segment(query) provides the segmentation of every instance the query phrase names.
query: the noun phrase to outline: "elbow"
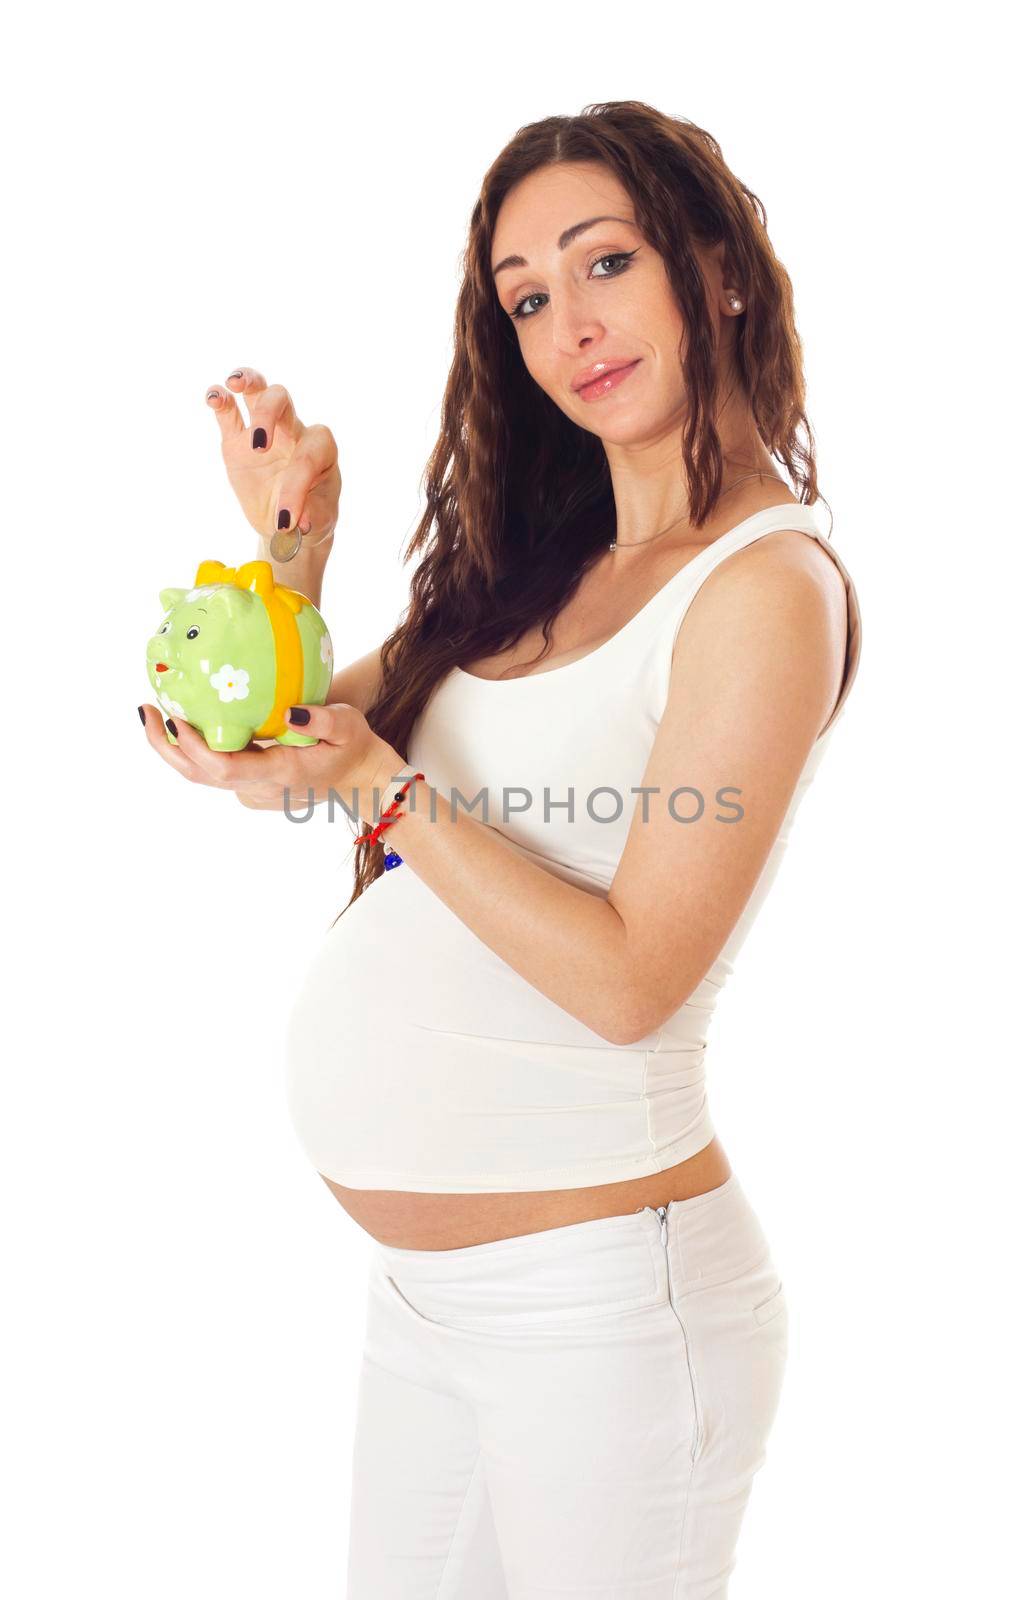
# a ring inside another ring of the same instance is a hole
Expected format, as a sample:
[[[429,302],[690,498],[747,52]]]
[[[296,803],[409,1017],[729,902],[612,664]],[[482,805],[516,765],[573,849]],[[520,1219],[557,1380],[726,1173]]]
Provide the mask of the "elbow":
[[[590,1025],[596,1033],[610,1044],[631,1047],[659,1027],[666,1014],[659,1015],[659,1009],[649,1004],[648,999],[621,986],[615,994],[610,991],[600,996],[602,1003],[598,1017]]]
[[[608,1012],[603,1008],[600,1021],[594,1029],[611,1044],[622,1046],[633,1046],[658,1032],[662,1025],[686,1003],[687,993],[683,992],[677,997],[660,986],[652,993],[633,987],[621,986],[615,997],[612,1009]]]
[[[611,1042],[621,1046],[634,1046],[658,1029],[660,1023],[660,1019],[650,1020],[643,1017],[639,1019],[631,1018],[626,1021],[625,1025],[617,1030]]]

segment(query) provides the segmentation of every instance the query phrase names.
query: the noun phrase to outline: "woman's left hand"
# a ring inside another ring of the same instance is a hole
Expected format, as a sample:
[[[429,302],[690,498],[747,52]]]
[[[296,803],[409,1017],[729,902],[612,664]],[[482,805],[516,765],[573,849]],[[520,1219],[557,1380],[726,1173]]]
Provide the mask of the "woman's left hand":
[[[374,787],[382,791],[408,766],[396,751],[371,729],[362,711],[350,704],[307,705],[308,722],[292,722],[288,711],[288,725],[320,741],[308,747],[284,746],[274,742],[262,747],[253,741],[241,752],[211,751],[200,732],[178,716],[172,719],[178,743],[175,747],[166,736],[161,714],[152,704],[142,706],[148,740],[165,761],[189,781],[234,791],[241,803],[252,809],[307,811],[309,789],[317,803],[333,793],[352,813],[371,824],[374,819]]]

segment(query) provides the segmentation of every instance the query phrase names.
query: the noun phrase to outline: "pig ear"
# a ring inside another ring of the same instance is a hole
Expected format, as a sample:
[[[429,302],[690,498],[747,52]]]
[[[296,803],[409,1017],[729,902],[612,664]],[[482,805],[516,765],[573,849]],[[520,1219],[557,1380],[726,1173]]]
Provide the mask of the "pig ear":
[[[160,591],[159,600],[164,610],[169,610],[181,602],[188,591],[182,588],[168,588]]]
[[[207,603],[210,609],[215,608],[225,613],[228,619],[232,622],[249,614],[253,596],[248,592],[228,582],[217,586],[209,596]]]

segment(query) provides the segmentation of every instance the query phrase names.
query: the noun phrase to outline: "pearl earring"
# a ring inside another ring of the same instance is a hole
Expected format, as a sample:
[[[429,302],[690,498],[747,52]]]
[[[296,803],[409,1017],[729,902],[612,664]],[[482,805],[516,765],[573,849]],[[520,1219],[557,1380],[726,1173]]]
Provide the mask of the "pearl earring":
[[[738,297],[730,296],[730,302],[731,308],[735,311],[742,309],[742,303]]]

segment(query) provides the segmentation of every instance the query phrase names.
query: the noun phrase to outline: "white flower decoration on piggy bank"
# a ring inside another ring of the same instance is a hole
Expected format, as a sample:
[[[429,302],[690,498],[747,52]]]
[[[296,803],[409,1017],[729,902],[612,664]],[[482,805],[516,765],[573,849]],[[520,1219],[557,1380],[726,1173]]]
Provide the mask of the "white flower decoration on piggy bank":
[[[209,677],[210,685],[217,690],[222,703],[247,698],[249,691],[249,673],[243,668],[236,668],[229,663],[224,665]]]
[[[163,589],[159,597],[164,614],[147,647],[147,673],[159,704],[200,731],[211,749],[240,752],[255,738],[300,746],[315,744],[317,739],[290,727],[285,718],[290,705],[324,705],[331,681],[332,646],[323,617],[307,597],[276,582],[270,562],[255,560],[235,569],[214,561],[201,562],[192,588]],[[176,743],[176,737],[167,729],[167,738]]]

